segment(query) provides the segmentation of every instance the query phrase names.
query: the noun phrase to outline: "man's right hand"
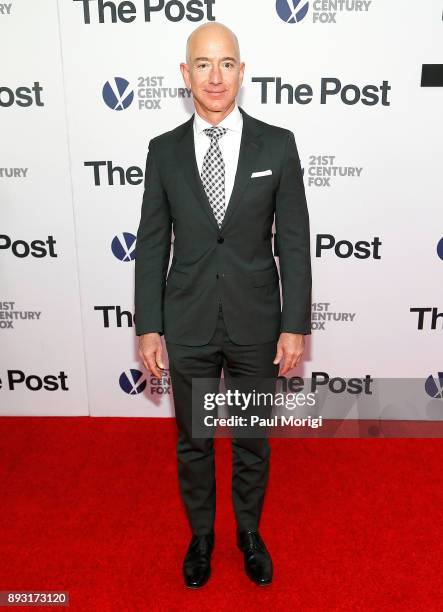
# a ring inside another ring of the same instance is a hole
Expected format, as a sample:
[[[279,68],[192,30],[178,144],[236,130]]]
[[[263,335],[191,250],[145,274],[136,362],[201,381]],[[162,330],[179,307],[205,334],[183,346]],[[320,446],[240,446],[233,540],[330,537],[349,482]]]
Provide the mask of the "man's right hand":
[[[139,344],[139,355],[146,369],[159,379],[162,375],[162,369],[164,369],[164,364],[162,354],[162,348],[161,337],[159,333],[154,332],[140,335]]]

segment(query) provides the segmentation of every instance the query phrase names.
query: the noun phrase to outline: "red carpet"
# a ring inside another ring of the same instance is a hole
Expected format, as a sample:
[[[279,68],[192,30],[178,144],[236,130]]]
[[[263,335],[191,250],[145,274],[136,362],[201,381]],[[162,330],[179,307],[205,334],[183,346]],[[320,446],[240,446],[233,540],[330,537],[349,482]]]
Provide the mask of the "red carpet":
[[[230,440],[217,440],[218,502],[213,574],[209,584],[198,592],[182,587],[181,562],[190,536],[178,494],[175,457],[175,426],[173,420],[132,418],[89,418],[5,417],[0,419],[1,523],[0,590],[69,590],[71,611],[226,610],[235,607],[244,611],[276,608],[290,610],[440,610],[443,585],[443,525],[442,440],[384,439],[272,439],[271,477],[261,529],[274,560],[275,580],[269,588],[255,587],[242,572],[242,558],[233,541],[235,527],[230,500]]]

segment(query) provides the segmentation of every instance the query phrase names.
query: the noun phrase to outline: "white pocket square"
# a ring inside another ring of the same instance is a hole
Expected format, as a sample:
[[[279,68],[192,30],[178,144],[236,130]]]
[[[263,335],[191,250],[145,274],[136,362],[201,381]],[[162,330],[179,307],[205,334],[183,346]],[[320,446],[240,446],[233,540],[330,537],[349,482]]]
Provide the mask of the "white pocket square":
[[[270,169],[266,170],[257,172],[254,172],[251,174],[251,178],[259,177],[268,175],[272,175],[272,170]]]

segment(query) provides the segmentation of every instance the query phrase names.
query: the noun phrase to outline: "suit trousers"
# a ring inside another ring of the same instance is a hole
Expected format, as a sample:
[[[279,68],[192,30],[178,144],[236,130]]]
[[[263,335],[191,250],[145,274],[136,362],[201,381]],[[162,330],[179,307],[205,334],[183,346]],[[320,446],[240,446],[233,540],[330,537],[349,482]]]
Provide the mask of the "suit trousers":
[[[192,378],[220,379],[222,370],[226,381],[228,377],[245,377],[249,376],[270,379],[276,379],[280,365],[272,363],[276,355],[277,340],[260,344],[246,345],[235,344],[229,338],[224,321],[221,303],[216,329],[209,343],[201,346],[187,346],[166,341],[178,432],[177,447],[178,471],[180,491],[192,532],[197,535],[211,533],[214,525],[216,501],[214,444],[213,437],[197,438],[192,436]],[[266,435],[252,438],[232,437],[232,499],[238,531],[258,529],[269,473],[270,447]]]

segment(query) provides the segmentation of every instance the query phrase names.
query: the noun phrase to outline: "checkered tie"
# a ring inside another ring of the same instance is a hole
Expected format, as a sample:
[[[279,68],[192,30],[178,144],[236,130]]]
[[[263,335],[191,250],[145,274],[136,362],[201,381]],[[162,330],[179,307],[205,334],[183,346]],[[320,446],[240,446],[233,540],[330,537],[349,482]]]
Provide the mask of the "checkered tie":
[[[202,130],[211,140],[210,145],[204,157],[201,174],[201,178],[207,195],[215,217],[219,227],[221,227],[225,212],[225,166],[218,140],[227,132],[227,128],[217,126]]]

